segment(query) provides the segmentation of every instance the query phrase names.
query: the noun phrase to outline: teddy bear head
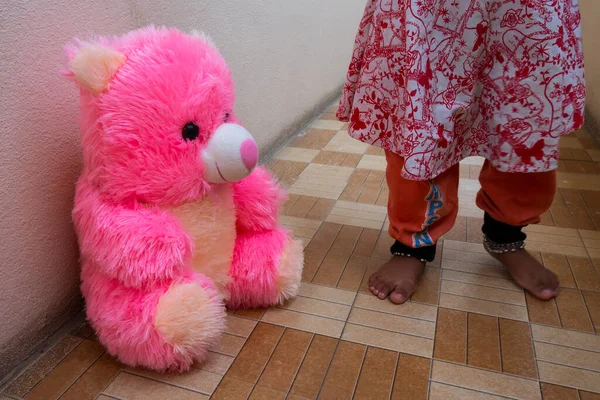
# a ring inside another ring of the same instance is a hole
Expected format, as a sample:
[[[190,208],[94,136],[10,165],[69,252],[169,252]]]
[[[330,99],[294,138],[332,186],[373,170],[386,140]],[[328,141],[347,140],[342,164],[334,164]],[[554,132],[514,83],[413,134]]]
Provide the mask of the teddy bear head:
[[[258,160],[258,148],[250,133],[240,125],[233,110],[235,96],[231,73],[225,61],[207,37],[199,33],[185,34],[175,29],[147,27],[116,38],[100,38],[92,42],[80,42],[66,49],[70,59],[68,73],[80,88],[80,123],[84,161],[83,177],[104,195],[116,202],[138,202],[159,205],[174,205],[202,198],[213,185],[239,181],[251,173]]]

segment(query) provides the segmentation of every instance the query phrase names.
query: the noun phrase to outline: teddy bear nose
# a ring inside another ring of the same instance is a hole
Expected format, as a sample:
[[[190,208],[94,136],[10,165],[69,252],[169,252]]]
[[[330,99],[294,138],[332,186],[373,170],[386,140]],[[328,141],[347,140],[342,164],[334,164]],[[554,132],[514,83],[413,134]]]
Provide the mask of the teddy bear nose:
[[[247,169],[251,170],[257,165],[258,159],[258,148],[256,142],[252,139],[246,139],[242,144],[240,149],[241,157],[242,161]]]

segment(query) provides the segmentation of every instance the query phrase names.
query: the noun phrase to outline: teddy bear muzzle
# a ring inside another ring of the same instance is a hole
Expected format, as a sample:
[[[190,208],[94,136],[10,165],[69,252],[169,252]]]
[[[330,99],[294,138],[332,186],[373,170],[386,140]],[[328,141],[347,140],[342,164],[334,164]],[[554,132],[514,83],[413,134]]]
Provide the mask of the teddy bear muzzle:
[[[202,158],[205,168],[205,179],[212,183],[238,182],[246,177],[251,173],[258,163],[259,153],[256,142],[250,133],[243,127],[237,124],[225,123],[218,127],[212,135],[202,153]]]

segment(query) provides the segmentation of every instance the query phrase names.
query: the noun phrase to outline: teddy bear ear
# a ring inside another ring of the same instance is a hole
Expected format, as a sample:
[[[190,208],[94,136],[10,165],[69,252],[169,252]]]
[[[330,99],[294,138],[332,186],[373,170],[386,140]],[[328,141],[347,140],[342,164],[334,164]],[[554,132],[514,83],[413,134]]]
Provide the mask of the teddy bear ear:
[[[66,51],[71,57],[69,64],[69,75],[73,76],[76,82],[91,93],[96,95],[101,93],[107,89],[113,77],[126,60],[125,55],[113,49],[100,44],[93,43],[91,44],[82,44],[78,49],[70,48]]]
[[[217,47],[211,37],[209,36],[205,33],[201,31],[197,30],[192,30],[191,35],[191,36],[196,37],[201,39],[211,46],[215,48],[217,48]]]

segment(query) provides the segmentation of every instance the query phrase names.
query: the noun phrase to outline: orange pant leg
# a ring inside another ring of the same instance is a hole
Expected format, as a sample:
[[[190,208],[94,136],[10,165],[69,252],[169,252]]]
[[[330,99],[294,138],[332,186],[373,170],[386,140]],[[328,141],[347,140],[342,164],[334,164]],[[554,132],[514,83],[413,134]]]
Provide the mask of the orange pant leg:
[[[400,156],[390,152],[386,152],[387,165],[386,178],[389,189],[388,216],[390,223],[389,233],[397,241],[408,247],[417,249],[429,246],[434,246],[438,239],[452,228],[458,212],[458,193],[459,165],[455,166],[434,179],[427,181],[414,181],[405,179],[400,175],[405,160]]]
[[[553,201],[557,188],[557,175],[556,171],[537,173],[504,173],[497,170],[486,160],[480,174],[481,189],[477,195],[476,204],[495,220],[513,226],[521,227],[531,224],[538,224],[541,220],[541,215],[549,209]]]

